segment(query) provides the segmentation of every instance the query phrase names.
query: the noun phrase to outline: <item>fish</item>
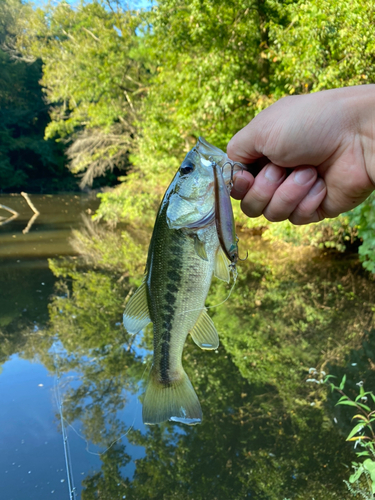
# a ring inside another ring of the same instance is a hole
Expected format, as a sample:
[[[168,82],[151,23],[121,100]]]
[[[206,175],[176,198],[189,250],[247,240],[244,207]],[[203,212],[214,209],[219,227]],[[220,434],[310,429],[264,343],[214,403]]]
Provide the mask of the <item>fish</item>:
[[[142,415],[144,423],[149,425],[158,424],[167,420],[194,426],[202,421],[202,412],[198,397],[182,365],[182,355],[186,338],[190,334],[193,340],[201,349],[214,350],[219,346],[218,333],[205,307],[205,303],[213,275],[228,283],[238,257],[237,240],[234,228],[234,221],[229,192],[233,175],[242,166],[231,161],[225,153],[200,137],[196,145],[187,154],[164,195],[157,215],[149,248],[145,272],[141,285],[128,302],[123,315],[124,326],[129,333],[136,334],[145,328],[149,323],[153,322],[153,361],[144,395]]]

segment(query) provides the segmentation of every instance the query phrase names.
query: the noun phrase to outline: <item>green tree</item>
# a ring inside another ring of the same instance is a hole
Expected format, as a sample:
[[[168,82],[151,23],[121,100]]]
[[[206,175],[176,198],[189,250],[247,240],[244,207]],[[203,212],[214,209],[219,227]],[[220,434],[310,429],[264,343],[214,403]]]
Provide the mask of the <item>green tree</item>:
[[[0,4],[0,135],[0,191],[7,191],[23,189],[29,191],[49,189],[56,187],[61,178],[65,178],[67,183],[70,177],[63,166],[64,158],[61,148],[53,141],[44,141],[44,131],[49,119],[49,107],[45,102],[39,82],[42,75],[41,60],[32,61],[23,59],[20,53],[16,48],[16,39],[19,32],[18,21],[27,11],[20,1],[14,0],[6,0]],[[74,188],[74,181],[71,179],[69,186]]]
[[[143,103],[138,149],[132,157],[136,169],[115,192],[104,194],[98,216],[115,221],[121,219],[146,222],[150,220],[165,187],[184,155],[192,146],[199,134],[223,148],[230,137],[259,111],[277,99],[288,94],[310,92],[342,86],[374,82],[374,2],[357,1],[345,4],[336,0],[284,2],[253,2],[244,4],[240,2],[185,2],[178,0],[159,2],[148,18],[154,29],[145,40],[157,67],[157,71],[151,78],[149,91]],[[260,226],[271,229],[266,237],[311,243],[342,250],[355,239],[358,217],[361,219],[360,234],[365,244],[360,252],[369,270],[373,270],[374,248],[372,234],[373,203],[367,202],[355,212],[358,216],[347,215],[334,222],[324,221],[318,228],[291,228],[289,223],[272,224],[262,218],[255,221],[247,219],[236,209],[237,221],[249,227]],[[350,229],[348,222],[355,228]]]
[[[270,36],[273,42],[268,53],[268,58],[275,66],[275,84],[278,88],[279,95],[308,92],[373,82],[375,78],[375,50],[374,39],[375,1],[355,0],[349,3],[344,3],[337,0],[301,0],[288,4],[283,8],[291,23],[287,26],[270,22]]]
[[[88,3],[83,2],[73,7],[66,2],[36,10],[33,16],[25,21],[25,36],[18,39],[26,54],[43,59],[43,76],[42,81],[48,101],[51,105],[51,120],[46,129],[46,138],[64,139],[69,141],[68,155],[72,172],[83,173],[81,185],[92,184],[93,178],[104,173],[107,169],[124,168],[128,165],[128,154],[136,134],[135,120],[137,116],[140,101],[146,90],[145,85],[147,70],[140,44],[141,37],[136,35],[141,20],[135,12],[122,9],[119,3],[95,0]]]
[[[138,146],[131,158],[135,168],[131,175],[126,177],[124,185],[114,192],[103,195],[99,216],[112,220],[123,218],[145,222],[154,214],[157,203],[174,172],[186,153],[195,143],[199,135],[204,136],[207,140],[224,149],[229,139],[241,125],[245,125],[257,112],[272,101],[272,78],[273,70],[267,59],[268,39],[268,24],[271,18],[279,23],[283,22],[282,3],[258,0],[250,2],[228,0],[221,2],[211,0],[207,2],[172,0],[162,0],[152,11],[145,15],[146,21],[152,25],[152,30],[145,38],[145,47],[156,69],[150,76],[149,90],[141,106]]]

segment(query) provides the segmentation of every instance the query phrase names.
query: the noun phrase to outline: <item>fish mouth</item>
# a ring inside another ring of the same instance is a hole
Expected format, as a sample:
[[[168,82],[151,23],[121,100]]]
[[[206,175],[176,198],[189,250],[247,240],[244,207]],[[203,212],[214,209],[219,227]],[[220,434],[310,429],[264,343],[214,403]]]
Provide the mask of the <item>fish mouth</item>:
[[[209,160],[211,158],[218,162],[226,155],[223,151],[207,142],[203,137],[199,137],[197,143],[195,147],[198,153],[206,159]]]
[[[223,151],[207,142],[203,137],[199,137],[195,148],[198,153],[202,158],[211,162],[215,162],[221,167],[226,184],[230,184],[232,181],[233,175],[239,171],[248,170],[248,168],[244,164],[230,160],[226,154]]]

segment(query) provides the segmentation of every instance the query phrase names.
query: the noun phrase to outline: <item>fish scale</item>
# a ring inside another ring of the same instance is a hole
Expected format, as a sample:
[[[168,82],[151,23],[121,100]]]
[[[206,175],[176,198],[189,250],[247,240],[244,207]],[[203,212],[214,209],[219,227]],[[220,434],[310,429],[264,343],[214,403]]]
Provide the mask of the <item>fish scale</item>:
[[[213,275],[227,282],[230,280],[230,270],[234,271],[237,244],[235,238],[233,214],[226,186],[230,182],[235,166],[223,152],[200,138],[197,145],[186,156],[163,198],[156,219],[150,244],[145,274],[142,284],[127,304],[124,313],[124,325],[129,333],[139,333],[151,320],[154,333],[154,349],[153,362],[143,402],[143,421],[147,424],[155,424],[168,420],[192,425],[202,422],[202,412],[198,398],[182,364],[183,349],[188,333],[200,348],[209,350],[217,349],[219,342],[217,331],[205,308],[205,302]]]
[[[150,261],[147,283],[147,295],[150,317],[154,325],[154,365],[152,375],[157,382],[170,384],[171,379],[181,379],[183,372],[181,357],[186,337],[195,324],[202,310],[210,286],[213,269],[214,253],[217,249],[218,243],[215,228],[211,228],[211,238],[214,243],[209,261],[205,261],[196,255],[194,244],[194,239],[183,230],[170,230],[166,220],[166,206],[160,211],[149,251]]]

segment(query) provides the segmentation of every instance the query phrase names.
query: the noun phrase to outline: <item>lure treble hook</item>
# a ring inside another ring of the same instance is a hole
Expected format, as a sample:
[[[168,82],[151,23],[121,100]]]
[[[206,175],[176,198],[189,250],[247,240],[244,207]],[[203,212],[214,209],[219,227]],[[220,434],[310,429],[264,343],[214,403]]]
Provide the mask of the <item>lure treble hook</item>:
[[[248,258],[248,251],[247,249],[246,256],[246,257],[242,259],[238,256],[238,260],[241,261],[246,261]]]

